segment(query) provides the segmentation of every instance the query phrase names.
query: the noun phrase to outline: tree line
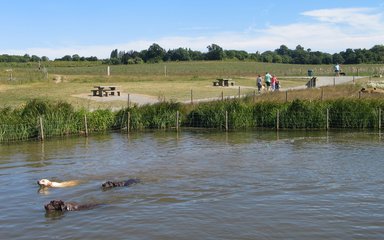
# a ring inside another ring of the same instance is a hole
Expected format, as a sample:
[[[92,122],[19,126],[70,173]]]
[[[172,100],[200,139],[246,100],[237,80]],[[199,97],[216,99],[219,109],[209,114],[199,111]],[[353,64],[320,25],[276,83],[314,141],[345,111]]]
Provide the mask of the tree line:
[[[44,56],[40,57],[35,55],[29,56],[31,55],[26,54],[22,56],[18,55],[13,55],[3,54],[1,55],[0,56],[0,62],[15,62],[19,63],[34,62],[41,62],[50,61],[50,59],[46,56]],[[99,61],[98,57],[93,56],[89,57],[80,56],[77,54],[73,54],[75,55],[66,55],[61,58],[58,58],[53,61]]]
[[[134,50],[128,51],[119,51],[116,49],[111,51],[110,58],[104,61],[110,64],[127,64],[150,63],[155,63],[164,61],[174,61],[227,60],[254,61],[259,62],[276,63],[299,64],[350,64],[373,63],[373,64],[384,63],[384,45],[376,45],[370,49],[347,49],[341,52],[332,54],[306,49],[300,45],[293,49],[289,49],[287,46],[283,45],[273,51],[250,53],[240,50],[225,50],[217,44],[212,44],[207,47],[207,52],[194,51],[187,48],[181,48],[166,50],[154,42],[148,49],[139,52]]]
[[[363,63],[380,64],[384,63],[384,45],[376,45],[369,49],[353,49],[349,48],[338,53],[331,54],[318,51],[312,51],[310,48],[306,49],[299,44],[295,49],[289,49],[286,45],[281,45],[278,49],[261,52],[251,53],[241,50],[226,50],[216,44],[207,45],[207,52],[196,51],[189,48],[179,48],[166,50],[156,43],[154,43],[147,49],[139,51],[134,50],[124,51],[120,51],[117,49],[112,50],[108,59],[99,59],[96,57],[82,57],[77,54],[64,56],[53,61],[97,61],[101,60],[106,64],[130,64],[153,63],[172,61],[195,61],[228,60],[249,61],[273,63],[300,64],[359,64]],[[0,62],[28,62],[49,61],[48,57],[39,57],[35,55],[30,56],[26,54],[22,56],[4,54],[0,56]]]

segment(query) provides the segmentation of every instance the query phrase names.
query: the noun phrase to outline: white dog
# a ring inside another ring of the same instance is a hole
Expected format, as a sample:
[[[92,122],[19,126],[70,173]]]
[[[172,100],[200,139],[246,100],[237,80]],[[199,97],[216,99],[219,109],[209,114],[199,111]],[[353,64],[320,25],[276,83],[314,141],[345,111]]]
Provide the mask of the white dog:
[[[57,182],[51,181],[47,179],[42,179],[38,181],[37,180],[37,184],[42,187],[53,187],[57,188],[64,187],[71,187],[75,186],[79,184],[79,182],[78,180],[74,180],[62,182]]]

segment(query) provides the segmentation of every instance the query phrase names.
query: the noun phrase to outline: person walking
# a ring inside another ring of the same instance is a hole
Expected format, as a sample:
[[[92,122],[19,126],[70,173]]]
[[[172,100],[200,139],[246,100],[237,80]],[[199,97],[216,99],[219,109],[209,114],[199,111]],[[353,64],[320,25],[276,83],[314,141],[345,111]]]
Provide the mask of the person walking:
[[[275,91],[279,91],[280,87],[281,87],[280,84],[279,80],[276,78],[275,87]]]
[[[259,93],[261,93],[262,85],[262,78],[260,74],[259,74],[256,81],[257,81],[258,94]]]
[[[340,65],[338,63],[334,66],[335,76],[340,76]]]
[[[272,76],[268,73],[270,72],[266,72],[265,78],[265,82],[267,90],[268,91],[270,91],[271,80]]]
[[[271,81],[271,91],[275,91],[276,87],[275,89],[277,78],[275,75],[273,75]]]

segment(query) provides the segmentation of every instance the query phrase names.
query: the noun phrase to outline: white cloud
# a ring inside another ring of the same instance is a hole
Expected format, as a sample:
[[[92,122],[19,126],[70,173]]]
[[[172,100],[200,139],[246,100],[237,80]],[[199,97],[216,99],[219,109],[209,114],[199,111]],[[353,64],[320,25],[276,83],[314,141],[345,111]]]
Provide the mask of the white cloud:
[[[348,8],[346,9],[338,8],[333,9],[323,9],[304,12],[303,11],[302,15],[312,17],[319,21],[334,24],[340,24],[340,25],[354,28],[356,32],[356,30],[363,30],[365,31],[369,29],[374,30],[383,30],[383,25],[381,21],[382,17],[382,13],[375,13],[374,9],[368,8]]]
[[[338,8],[334,9],[323,9],[304,12],[301,14],[311,18],[311,22],[301,22],[284,25],[270,25],[264,28],[256,29],[252,28],[243,30],[245,32],[227,32],[201,36],[197,37],[191,37],[173,36],[156,39],[146,39],[111,45],[83,46],[60,48],[40,48],[26,49],[22,51],[11,51],[10,54],[17,54],[22,55],[26,53],[31,55],[46,56],[52,59],[68,55],[78,54],[81,56],[96,56],[100,58],[107,58],[113,49],[126,50],[135,50],[139,51],[148,48],[151,44],[156,43],[166,49],[172,49],[180,47],[187,47],[193,50],[206,51],[208,45],[214,43],[219,45],[225,49],[245,50],[251,52],[273,50],[284,44],[290,48],[294,48],[299,44],[304,47],[325,52],[332,53],[343,51],[348,48],[370,48],[378,44],[383,44],[384,34],[384,28],[383,15],[367,8],[357,8],[341,9]]]

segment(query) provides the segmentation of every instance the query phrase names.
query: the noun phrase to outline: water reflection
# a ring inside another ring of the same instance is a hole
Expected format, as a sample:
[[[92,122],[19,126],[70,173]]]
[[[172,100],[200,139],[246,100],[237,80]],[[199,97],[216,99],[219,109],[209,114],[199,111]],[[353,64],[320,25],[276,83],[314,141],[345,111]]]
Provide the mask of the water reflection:
[[[167,132],[161,131],[103,135],[82,138],[49,139],[44,142],[28,142],[15,145],[1,145],[0,150],[0,181],[7,183],[0,190],[0,207],[3,211],[0,217],[0,234],[5,239],[46,239],[48,230],[55,229],[56,238],[127,239],[188,239],[331,239],[381,239],[384,234],[382,222],[384,211],[382,204],[384,200],[384,166],[381,159],[384,153],[381,134],[376,132],[316,131],[263,131],[229,132],[193,131]],[[45,214],[44,205],[52,199],[85,203],[104,203],[103,207],[87,211]],[[40,178],[55,179],[59,181],[81,180],[81,184],[71,188],[40,189],[36,182]],[[124,180],[129,178],[140,178],[143,183],[130,187],[102,191],[101,184],[109,180]]]

